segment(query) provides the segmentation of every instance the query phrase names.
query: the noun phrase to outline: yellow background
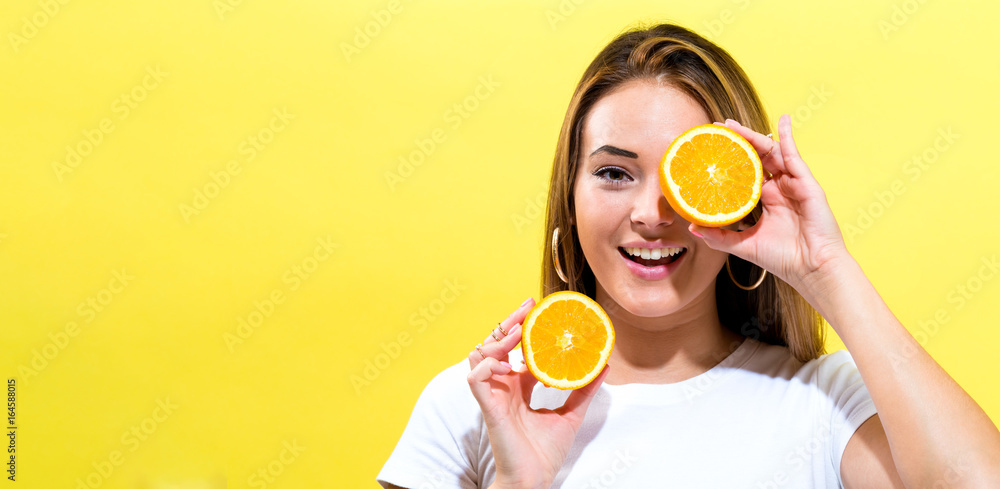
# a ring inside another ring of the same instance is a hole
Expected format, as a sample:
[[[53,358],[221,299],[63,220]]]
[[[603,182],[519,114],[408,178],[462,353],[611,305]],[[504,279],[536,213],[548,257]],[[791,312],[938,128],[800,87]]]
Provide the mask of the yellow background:
[[[186,488],[261,487],[258,471],[278,473],[265,487],[375,487],[374,478],[396,443],[420,391],[437,372],[461,360],[497,321],[537,292],[542,245],[540,210],[559,128],[574,85],[595,53],[621,30],[638,21],[674,20],[720,43],[741,63],[757,87],[775,123],[781,113],[793,113],[800,150],[825,189],[842,228],[854,225],[848,245],[895,313],[995,421],[1000,420],[1000,395],[996,388],[1000,280],[975,280],[983,264],[999,252],[996,142],[1000,79],[998,5],[990,2],[917,0],[820,2],[547,0],[538,2],[390,1],[265,1],[68,2],[16,0],[0,5],[0,356],[2,376],[18,380],[18,484],[22,487],[76,487],[88,478],[102,487]],[[85,148],[106,117],[114,128],[69,172],[63,171],[69,146]],[[258,305],[271,313],[246,338],[238,336],[238,318],[250,318]],[[216,193],[211,184],[228,165],[241,171]],[[420,150],[424,161],[400,172],[400,160]],[[941,309],[949,319],[936,328],[923,324]],[[360,385],[370,361],[378,377]],[[132,277],[124,287],[112,280],[123,270]],[[269,310],[266,302],[276,290],[283,301]],[[457,117],[454,104],[476,107]],[[199,203],[195,189],[216,195]],[[274,110],[294,117],[276,124]],[[958,135],[945,145],[939,130]],[[976,289],[959,301],[959,286]],[[87,299],[106,302],[97,313]],[[125,113],[123,94],[135,103]],[[181,206],[203,206],[193,215]]]

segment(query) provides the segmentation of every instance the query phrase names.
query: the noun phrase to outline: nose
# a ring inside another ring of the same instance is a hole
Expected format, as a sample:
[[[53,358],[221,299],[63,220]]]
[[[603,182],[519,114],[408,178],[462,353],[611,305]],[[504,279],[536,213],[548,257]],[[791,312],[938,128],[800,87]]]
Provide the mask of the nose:
[[[662,192],[657,179],[650,179],[643,187],[635,200],[631,218],[633,223],[652,229],[672,224],[677,216],[675,212],[670,206]]]

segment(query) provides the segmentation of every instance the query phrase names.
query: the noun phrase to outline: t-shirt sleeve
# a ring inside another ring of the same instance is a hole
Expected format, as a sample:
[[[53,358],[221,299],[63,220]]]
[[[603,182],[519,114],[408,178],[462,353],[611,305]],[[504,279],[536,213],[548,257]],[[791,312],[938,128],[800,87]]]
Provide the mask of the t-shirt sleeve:
[[[840,466],[843,454],[850,439],[859,427],[868,419],[877,413],[873,402],[854,361],[849,352],[845,350],[840,350],[826,356],[820,366],[819,371],[821,386],[828,396],[831,404],[831,410],[829,422],[830,434],[831,460],[842,487],[842,477],[840,477]]]
[[[419,397],[398,443],[375,479],[385,488],[389,483],[408,489],[439,488],[451,488],[472,489],[479,486],[479,455],[484,435],[484,426],[480,409],[468,386],[467,377],[471,367],[464,361],[442,371],[429,382]]]

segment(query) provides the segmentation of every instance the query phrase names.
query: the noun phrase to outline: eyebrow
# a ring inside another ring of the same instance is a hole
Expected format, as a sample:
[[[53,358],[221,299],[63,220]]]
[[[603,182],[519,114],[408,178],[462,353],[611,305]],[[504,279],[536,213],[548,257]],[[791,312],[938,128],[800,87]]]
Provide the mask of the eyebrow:
[[[626,150],[609,145],[603,145],[592,153],[590,156],[593,156],[601,152],[605,152],[614,155],[622,156],[634,159],[637,159],[638,157],[637,153]]]

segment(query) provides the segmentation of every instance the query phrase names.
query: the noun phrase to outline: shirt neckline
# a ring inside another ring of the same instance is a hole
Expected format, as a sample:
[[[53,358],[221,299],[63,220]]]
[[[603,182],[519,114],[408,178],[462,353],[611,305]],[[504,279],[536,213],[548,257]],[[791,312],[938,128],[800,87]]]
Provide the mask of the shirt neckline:
[[[713,390],[736,370],[746,364],[760,347],[760,342],[751,338],[747,337],[736,349],[720,362],[708,370],[694,377],[678,382],[666,384],[655,384],[635,383],[611,385],[603,383],[599,390],[615,400],[626,401],[631,404],[655,404],[659,405],[683,402],[693,402],[699,397]]]

